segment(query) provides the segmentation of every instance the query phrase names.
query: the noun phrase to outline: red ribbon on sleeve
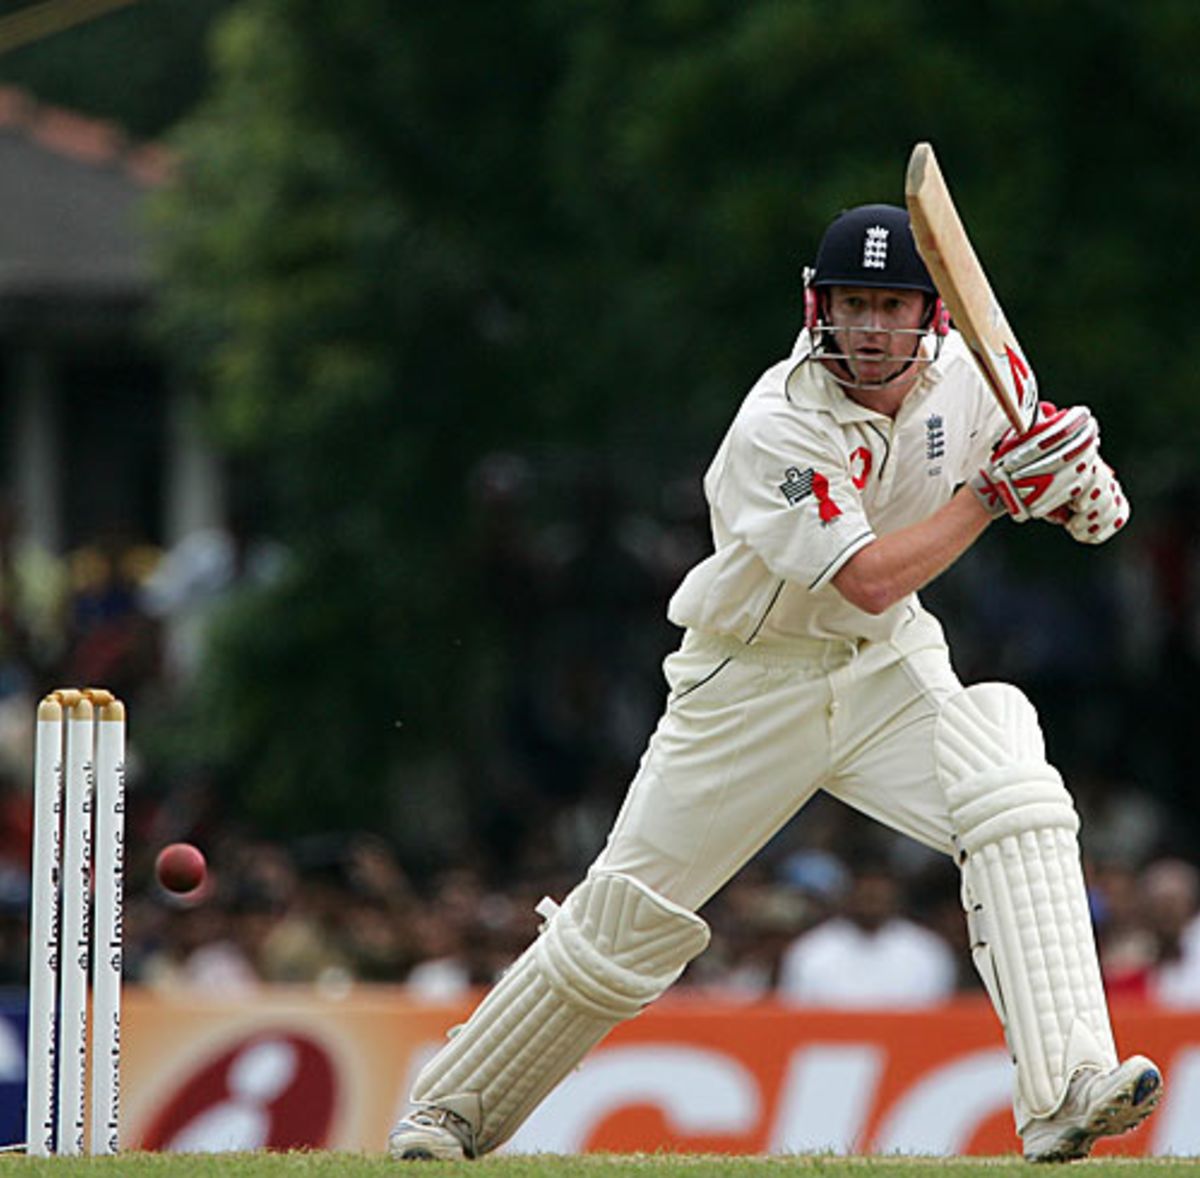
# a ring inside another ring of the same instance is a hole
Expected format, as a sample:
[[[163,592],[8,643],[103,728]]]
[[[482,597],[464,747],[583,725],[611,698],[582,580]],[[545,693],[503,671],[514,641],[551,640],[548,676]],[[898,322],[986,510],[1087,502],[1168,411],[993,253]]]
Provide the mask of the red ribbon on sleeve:
[[[823,523],[829,523],[841,514],[841,510],[831,498],[829,494],[829,485],[827,477],[814,471],[812,482],[812,489],[818,503],[819,517]]]

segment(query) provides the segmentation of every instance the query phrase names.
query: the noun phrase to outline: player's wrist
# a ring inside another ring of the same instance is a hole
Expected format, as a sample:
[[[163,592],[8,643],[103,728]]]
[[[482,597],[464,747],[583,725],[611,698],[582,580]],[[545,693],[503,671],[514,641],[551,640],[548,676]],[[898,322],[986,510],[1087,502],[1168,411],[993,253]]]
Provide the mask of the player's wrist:
[[[968,485],[974,496],[975,501],[991,519],[998,519],[1007,514],[1012,514],[1015,509],[1019,509],[1019,505],[1010,506],[1011,492],[1002,477],[998,478],[987,468],[982,468],[969,481]]]

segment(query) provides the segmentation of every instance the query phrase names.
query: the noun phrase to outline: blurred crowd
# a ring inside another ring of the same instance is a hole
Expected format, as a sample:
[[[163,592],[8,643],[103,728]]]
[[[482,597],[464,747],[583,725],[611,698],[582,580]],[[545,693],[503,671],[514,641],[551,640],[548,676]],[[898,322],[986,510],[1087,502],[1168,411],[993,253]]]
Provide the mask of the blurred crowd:
[[[494,980],[537,932],[535,905],[544,893],[561,900],[599,848],[662,704],[660,661],[678,639],[663,615],[666,597],[708,545],[706,516],[695,475],[666,483],[655,512],[630,510],[620,480],[602,468],[571,466],[570,474],[516,454],[496,454],[471,478],[477,585],[494,637],[491,671],[463,769],[476,780],[469,857],[415,869],[385,832],[337,832],[284,841],[226,812],[216,789],[200,770],[141,788],[136,735],[131,746],[127,822],[126,977],[146,986],[234,993],[273,983],[310,983],[336,991],[360,983],[405,983],[416,997],[451,1000]],[[1200,1008],[1200,871],[1185,712],[1200,677],[1200,535],[1195,486],[1164,492],[1123,539],[1121,559],[1093,581],[1008,568],[1004,546],[980,545],[925,597],[946,623],[963,680],[1009,678],[1031,693],[1084,819],[1085,867],[1105,975],[1113,996]],[[102,683],[132,702],[186,682],[203,654],[205,622],[239,584],[268,579],[284,555],[232,526],[194,534],[166,553],[114,531],[58,559],[19,535],[10,503],[0,505],[0,985],[22,986],[26,977],[32,727],[36,695],[51,683]],[[820,796],[702,911],[714,930],[711,948],[688,968],[681,987],[748,1002],[766,998],[833,1006],[912,1006],[983,991],[971,965],[954,865]],[[166,842],[193,840],[209,857],[209,879],[194,896],[171,896],[153,881],[153,856]]]

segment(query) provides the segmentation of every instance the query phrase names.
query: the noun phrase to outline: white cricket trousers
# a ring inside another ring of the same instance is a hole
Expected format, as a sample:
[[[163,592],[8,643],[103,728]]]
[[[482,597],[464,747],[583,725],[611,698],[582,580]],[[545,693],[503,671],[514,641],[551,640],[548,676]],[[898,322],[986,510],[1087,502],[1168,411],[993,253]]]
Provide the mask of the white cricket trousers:
[[[940,623],[925,610],[917,609],[886,643],[808,640],[746,645],[734,639],[688,631],[680,648],[663,662],[670,695],[605,847],[591,869],[626,873],[691,911],[699,909],[786,824],[820,788],[863,813],[939,851],[952,855],[950,816],[934,767],[934,726],[941,706],[963,688],[954,673]]]

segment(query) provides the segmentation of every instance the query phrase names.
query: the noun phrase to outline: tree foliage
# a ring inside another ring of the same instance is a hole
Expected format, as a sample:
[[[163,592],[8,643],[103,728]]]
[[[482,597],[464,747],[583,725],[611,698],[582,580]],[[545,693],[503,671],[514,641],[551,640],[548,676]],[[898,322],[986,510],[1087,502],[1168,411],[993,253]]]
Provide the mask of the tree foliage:
[[[206,728],[252,810],[299,826],[374,816],[414,762],[466,739],[489,639],[470,549],[471,472],[495,447],[568,448],[618,456],[631,485],[678,462],[696,473],[752,377],[789,346],[798,322],[800,269],[833,212],[869,200],[901,201],[904,160],[915,140],[934,141],[982,257],[1053,399],[1092,403],[1106,425],[1106,450],[1116,459],[1194,446],[1200,425],[1183,338],[1191,316],[1189,204],[1199,92],[1192,67],[1200,20],[1186,2],[932,5],[918,0],[866,0],[852,5],[722,0],[449,0],[429,6],[378,0],[244,0],[226,16],[215,39],[212,93],[179,128],[180,179],[157,208],[166,339],[206,390],[221,438],[252,470],[272,527],[294,553],[287,578],[229,613],[198,696]]]

